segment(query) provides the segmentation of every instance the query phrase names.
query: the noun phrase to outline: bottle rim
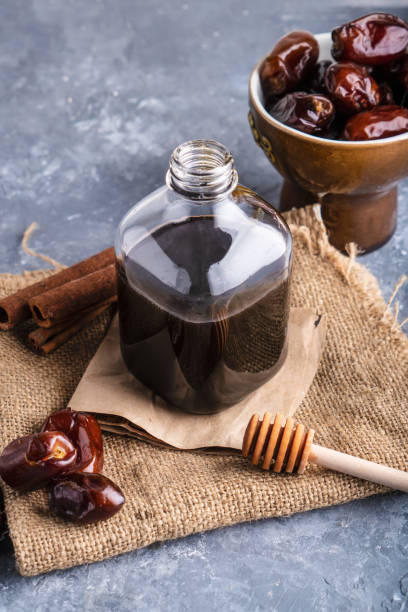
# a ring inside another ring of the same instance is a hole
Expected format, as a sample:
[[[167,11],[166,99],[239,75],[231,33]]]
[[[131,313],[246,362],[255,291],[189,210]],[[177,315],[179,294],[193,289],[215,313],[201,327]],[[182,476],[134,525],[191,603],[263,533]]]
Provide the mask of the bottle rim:
[[[238,182],[238,175],[234,165],[234,160],[227,147],[215,140],[194,139],[181,144],[174,149],[170,158],[169,169],[166,176],[166,182],[169,187],[184,195],[194,199],[205,200],[216,199],[229,193],[234,190]]]

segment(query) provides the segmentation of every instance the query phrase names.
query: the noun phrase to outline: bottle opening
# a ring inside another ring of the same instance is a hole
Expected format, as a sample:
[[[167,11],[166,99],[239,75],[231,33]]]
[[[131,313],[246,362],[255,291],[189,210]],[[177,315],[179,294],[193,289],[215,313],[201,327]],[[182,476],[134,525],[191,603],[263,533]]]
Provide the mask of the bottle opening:
[[[213,199],[234,190],[238,181],[238,176],[234,166],[234,160],[229,150],[222,144],[214,140],[192,140],[178,146],[171,155],[169,170],[166,178],[168,186],[185,195],[198,199]]]

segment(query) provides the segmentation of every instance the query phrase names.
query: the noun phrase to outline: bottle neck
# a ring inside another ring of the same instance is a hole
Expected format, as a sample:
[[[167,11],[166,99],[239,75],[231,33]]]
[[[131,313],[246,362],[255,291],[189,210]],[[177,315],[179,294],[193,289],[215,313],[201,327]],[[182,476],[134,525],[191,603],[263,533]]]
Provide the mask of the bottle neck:
[[[234,167],[234,161],[228,149],[216,141],[212,140],[193,140],[178,146],[171,155],[169,169],[166,176],[167,185],[178,192],[193,199],[204,200],[216,199],[234,190],[238,182],[238,175]]]

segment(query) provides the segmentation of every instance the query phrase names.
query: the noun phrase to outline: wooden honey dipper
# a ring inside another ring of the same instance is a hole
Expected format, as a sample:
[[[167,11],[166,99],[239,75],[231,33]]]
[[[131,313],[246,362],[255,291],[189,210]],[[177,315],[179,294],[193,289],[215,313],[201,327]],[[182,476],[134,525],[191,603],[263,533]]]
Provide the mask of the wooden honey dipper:
[[[284,425],[284,418],[281,414],[277,414],[272,422],[270,413],[265,413],[262,422],[256,413],[252,416],[247,426],[243,440],[242,453],[244,457],[251,457],[251,463],[256,467],[262,458],[261,468],[265,470],[271,469],[277,473],[284,471],[288,473],[303,473],[309,461],[320,466],[403,491],[408,492],[408,473],[317,445],[313,444],[314,430],[305,428],[302,424],[295,424],[294,419],[288,416]]]

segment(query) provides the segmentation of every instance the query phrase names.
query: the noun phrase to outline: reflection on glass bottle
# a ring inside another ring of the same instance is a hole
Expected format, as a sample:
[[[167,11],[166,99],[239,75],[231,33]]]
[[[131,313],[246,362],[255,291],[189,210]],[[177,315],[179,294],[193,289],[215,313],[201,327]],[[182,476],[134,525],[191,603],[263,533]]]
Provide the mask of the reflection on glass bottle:
[[[122,355],[129,370],[140,380],[172,405],[192,413],[211,413],[219,411],[239,401],[269,379],[280,367],[285,355],[289,302],[289,285],[292,241],[288,227],[274,209],[252,191],[237,184],[237,175],[231,155],[225,147],[214,141],[192,141],[179,146],[172,154],[166,186],[156,191],[131,209],[119,226],[116,243],[120,331]]]

